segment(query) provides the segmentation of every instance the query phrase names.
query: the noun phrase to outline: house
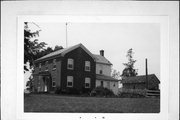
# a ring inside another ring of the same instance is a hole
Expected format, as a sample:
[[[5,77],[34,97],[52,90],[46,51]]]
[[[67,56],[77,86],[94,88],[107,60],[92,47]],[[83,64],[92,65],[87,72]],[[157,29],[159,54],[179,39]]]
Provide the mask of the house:
[[[95,80],[96,76],[95,71],[95,61],[93,57],[94,57],[89,50],[88,50],[81,44],[79,44],[74,46],[59,50],[51,53],[40,58],[35,61],[35,66],[34,79],[35,77],[34,84],[34,91],[41,92],[54,92],[57,87],[58,89],[58,87],[62,90],[67,91],[70,89],[76,90],[80,92],[84,89],[93,89],[95,86]]]
[[[130,89],[146,89],[157,90],[159,89],[159,85],[160,81],[159,80],[156,76],[155,74],[149,74],[148,76],[147,74],[148,81],[147,83],[146,76],[146,75],[137,76],[131,77],[127,77],[123,78],[121,82],[123,86],[123,88]]]
[[[100,55],[95,55],[94,53],[96,64],[96,87],[98,86],[102,86],[107,88],[113,91],[115,95],[116,94],[118,93],[118,80],[111,77],[111,71],[112,63],[105,58],[104,55],[104,50],[100,50]]]
[[[88,92],[90,91],[97,86],[97,80],[106,81],[118,81],[114,79],[113,79],[109,76],[110,74],[109,67],[108,69],[104,69],[104,67],[100,67],[102,68],[102,72],[108,73],[108,75],[100,74],[104,77],[99,77],[96,73],[99,69],[98,65],[101,64],[107,65],[104,62],[105,59],[107,63],[107,59],[104,57],[99,55],[95,55],[90,52],[86,47],[81,44],[77,44],[77,45],[59,50],[56,51],[46,55],[36,60],[35,61],[35,69],[33,75],[34,76],[33,89],[34,92],[53,92],[58,88],[62,90],[63,91],[69,91],[70,89],[74,91],[78,91],[80,93],[84,92]],[[108,66],[112,65],[108,61],[109,65]],[[103,87],[105,83],[103,81]],[[96,68],[97,66],[98,70]]]

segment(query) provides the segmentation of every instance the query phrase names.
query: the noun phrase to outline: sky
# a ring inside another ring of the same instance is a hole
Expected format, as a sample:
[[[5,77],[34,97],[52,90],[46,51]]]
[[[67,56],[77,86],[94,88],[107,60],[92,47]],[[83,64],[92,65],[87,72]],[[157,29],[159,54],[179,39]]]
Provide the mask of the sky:
[[[155,74],[160,80],[160,24],[156,23],[68,23],[67,28],[67,39],[68,47],[81,43],[90,51],[94,54],[99,54],[99,50],[104,49],[104,56],[113,64],[112,68],[118,70],[121,74],[125,66],[122,64],[127,62],[126,52],[131,48],[132,48],[134,52],[133,59],[137,60],[134,66],[135,69],[138,69],[138,75],[145,75],[145,58],[149,59],[148,60],[148,74]],[[40,34],[38,38],[40,42],[45,42],[49,45],[46,46],[54,48],[55,45],[59,45],[65,48],[66,46],[66,27],[65,23],[36,23],[38,27],[33,24],[29,25],[32,30],[41,29]]]

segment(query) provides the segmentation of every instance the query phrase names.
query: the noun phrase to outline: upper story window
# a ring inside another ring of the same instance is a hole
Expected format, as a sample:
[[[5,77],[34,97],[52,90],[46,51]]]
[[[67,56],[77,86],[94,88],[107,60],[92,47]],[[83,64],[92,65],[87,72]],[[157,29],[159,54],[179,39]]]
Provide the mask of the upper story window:
[[[39,71],[41,71],[41,63],[39,63]]]
[[[46,61],[45,64],[45,71],[48,71],[48,61]]]
[[[85,61],[85,71],[90,71],[90,61]]]
[[[91,79],[87,77],[85,79],[85,88],[90,88],[90,85]]]
[[[56,68],[56,59],[54,59],[53,62],[53,70],[57,69]]]
[[[101,73],[99,74],[103,74],[103,71],[102,70],[98,71]]]
[[[67,87],[73,87],[73,76],[67,76]]]
[[[73,70],[74,68],[74,60],[72,59],[68,59],[67,68],[68,69],[69,69]]]

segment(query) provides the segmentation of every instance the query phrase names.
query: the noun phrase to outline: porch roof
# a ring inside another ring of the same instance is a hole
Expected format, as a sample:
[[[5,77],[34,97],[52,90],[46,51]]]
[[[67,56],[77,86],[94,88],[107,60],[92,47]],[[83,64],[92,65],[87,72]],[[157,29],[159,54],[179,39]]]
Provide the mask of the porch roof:
[[[99,80],[113,81],[117,82],[121,80],[119,80],[114,78],[113,77],[100,74],[96,74],[96,79]]]

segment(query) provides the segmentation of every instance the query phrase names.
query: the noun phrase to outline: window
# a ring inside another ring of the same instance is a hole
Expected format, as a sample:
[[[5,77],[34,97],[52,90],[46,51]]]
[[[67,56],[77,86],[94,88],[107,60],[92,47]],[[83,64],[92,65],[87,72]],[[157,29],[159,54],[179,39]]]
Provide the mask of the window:
[[[56,68],[56,59],[54,59],[53,62],[53,70],[57,69]]]
[[[67,87],[73,87],[73,76],[67,76]]]
[[[41,63],[39,63],[39,71],[41,71]]]
[[[72,59],[68,59],[67,68],[68,69],[69,69],[73,70],[74,68],[74,60]]]
[[[101,87],[103,87],[103,81],[101,81]]]
[[[54,77],[52,80],[52,87],[55,87],[56,86],[55,79]]]
[[[85,61],[85,71],[90,71],[90,61]]]
[[[100,74],[103,74],[103,72],[104,71],[100,70]]]
[[[46,61],[45,66],[45,71],[48,71],[48,61]]]
[[[85,79],[85,88],[90,88],[90,83],[91,79],[87,77]]]

